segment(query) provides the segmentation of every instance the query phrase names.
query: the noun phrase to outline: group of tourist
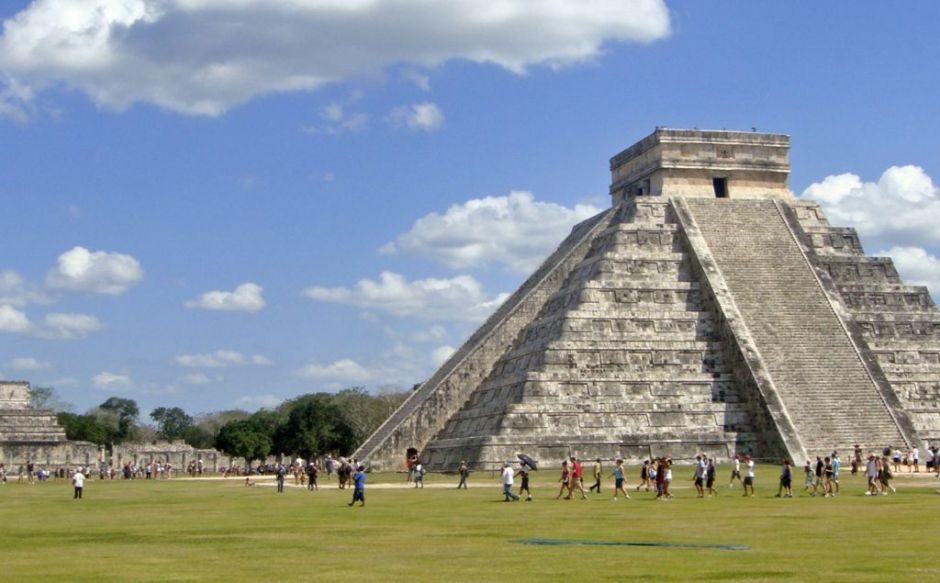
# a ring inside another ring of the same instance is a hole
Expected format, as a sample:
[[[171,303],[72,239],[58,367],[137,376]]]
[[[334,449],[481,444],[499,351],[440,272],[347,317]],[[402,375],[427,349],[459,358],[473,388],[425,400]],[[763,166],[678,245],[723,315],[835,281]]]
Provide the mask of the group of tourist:
[[[897,449],[885,448],[880,456],[870,452],[866,460],[862,458],[861,448],[856,446],[852,464],[852,474],[863,470],[868,483],[866,495],[885,495],[896,490],[890,483],[894,472],[903,466],[915,473],[920,471],[917,447],[903,457]],[[828,456],[817,456],[815,462],[807,459],[803,469],[805,474],[804,489],[811,496],[834,497],[839,495],[842,461],[836,450]],[[673,460],[667,456],[645,460],[641,467],[635,491],[655,492],[656,500],[672,500]],[[514,470],[513,463],[503,462],[500,476],[505,501],[533,500],[529,484],[529,473],[533,468],[522,460]],[[577,494],[583,499],[587,499],[587,492],[584,487],[584,465],[574,456],[561,462],[560,487],[554,499],[570,500]],[[716,486],[717,460],[704,454],[695,455],[691,478],[698,498],[717,496],[719,491]],[[736,480],[742,487],[744,497],[755,497],[756,462],[748,455],[736,455],[732,461],[729,488],[734,488]],[[793,498],[794,465],[789,459],[783,459],[780,466],[779,486],[775,498]],[[618,458],[609,477],[614,479],[614,500],[631,498],[625,487],[624,461]],[[927,447],[926,468],[940,478],[940,454],[937,447]],[[596,458],[592,469],[593,483],[587,491],[600,493],[602,485],[602,459]],[[462,460],[458,469],[459,481],[457,488],[467,488],[468,464]],[[518,492],[512,491],[517,478],[522,478]]]

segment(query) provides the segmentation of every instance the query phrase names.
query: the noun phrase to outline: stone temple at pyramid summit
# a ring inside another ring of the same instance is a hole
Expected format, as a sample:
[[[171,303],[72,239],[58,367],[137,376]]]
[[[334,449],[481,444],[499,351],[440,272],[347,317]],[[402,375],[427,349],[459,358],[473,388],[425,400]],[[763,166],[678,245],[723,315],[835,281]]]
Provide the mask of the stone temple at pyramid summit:
[[[430,469],[453,469],[463,460],[480,469],[524,453],[551,465],[567,457],[637,460],[663,456],[686,462],[700,451],[724,461],[738,453],[769,460],[787,457],[797,462],[838,449],[847,459],[856,444],[869,449],[921,447],[940,440],[940,316],[926,288],[904,285],[889,258],[867,256],[854,229],[830,225],[817,203],[796,198],[788,189],[790,137],[778,134],[660,128],[611,159],[611,208],[579,224],[535,272],[354,454],[375,469],[400,469],[411,447]]]

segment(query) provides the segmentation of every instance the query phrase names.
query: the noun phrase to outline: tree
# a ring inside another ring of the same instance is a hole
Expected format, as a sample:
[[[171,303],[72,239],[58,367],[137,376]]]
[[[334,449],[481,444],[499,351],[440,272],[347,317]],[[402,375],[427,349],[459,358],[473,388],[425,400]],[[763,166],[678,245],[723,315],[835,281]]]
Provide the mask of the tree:
[[[186,442],[196,448],[202,449],[206,449],[214,447],[215,440],[221,427],[230,421],[245,419],[252,415],[244,410],[226,410],[222,411],[209,413],[199,415],[195,420],[193,424],[185,433],[183,437]]]
[[[66,412],[61,412],[57,414],[57,421],[65,430],[67,439],[75,441],[87,441],[101,445],[110,442],[111,433],[107,427],[98,420],[94,415],[86,414],[82,415]]]
[[[287,420],[278,427],[274,434],[274,444],[276,451],[292,454],[297,454],[306,459],[325,452],[350,453],[355,445],[355,432],[343,415],[341,410],[332,400],[332,395],[321,393],[298,398],[291,402]]]
[[[194,420],[190,415],[186,414],[184,410],[178,407],[167,408],[165,407],[158,407],[151,412],[150,416],[157,425],[158,433],[162,438],[170,441],[183,438],[187,431],[192,427]]]
[[[345,420],[354,429],[354,442],[356,446],[364,442],[397,408],[408,396],[408,392],[383,391],[375,395],[369,393],[362,387],[353,387],[343,390],[333,396],[332,401],[339,407]]]
[[[231,456],[244,458],[246,462],[246,469],[250,469],[252,461],[265,458],[270,454],[272,446],[272,440],[263,427],[258,424],[256,420],[249,418],[229,422],[221,427],[215,442],[215,447],[221,451]]]
[[[108,399],[99,406],[98,409],[113,414],[116,418],[116,430],[113,436],[113,442],[118,443],[130,440],[134,437],[134,435],[139,414],[139,408],[136,402],[131,399],[121,398],[115,396]]]

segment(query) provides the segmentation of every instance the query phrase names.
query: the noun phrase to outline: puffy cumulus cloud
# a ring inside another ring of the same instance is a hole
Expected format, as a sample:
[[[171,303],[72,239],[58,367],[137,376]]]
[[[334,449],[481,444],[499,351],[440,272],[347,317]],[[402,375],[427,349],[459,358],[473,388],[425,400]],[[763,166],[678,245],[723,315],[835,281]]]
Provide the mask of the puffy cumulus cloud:
[[[387,120],[394,125],[399,126],[404,126],[410,129],[429,132],[439,129],[443,126],[445,120],[443,112],[436,104],[429,102],[425,102],[406,106],[402,106],[395,109],[387,116]]]
[[[226,350],[219,349],[211,353],[183,354],[176,357],[175,361],[178,365],[191,368],[223,368],[227,367],[248,365],[265,366],[273,363],[268,357],[258,354],[250,355],[246,355],[236,351]]]
[[[409,281],[400,274],[387,271],[380,274],[379,280],[362,279],[352,288],[328,288],[316,286],[304,289],[304,295],[313,300],[345,304],[363,308],[382,310],[397,316],[412,316],[433,321],[480,321],[494,311],[509,295],[503,294],[493,297],[487,295],[480,282],[471,276],[463,275],[448,279],[436,278]]]
[[[10,305],[0,305],[0,332],[23,333],[27,332],[31,329],[31,324],[26,314]]]
[[[109,390],[123,388],[129,388],[133,386],[133,382],[128,375],[119,373],[114,373],[107,371],[103,371],[92,378],[92,383],[95,388],[103,390]]]
[[[11,369],[21,371],[33,371],[46,369],[51,367],[50,362],[41,361],[32,357],[17,357],[12,359],[8,363],[8,365]]]
[[[122,294],[131,286],[139,282],[144,274],[139,262],[132,256],[115,252],[97,251],[93,252],[81,246],[77,246],[58,256],[57,265],[47,274],[46,281],[47,286],[54,289],[91,292],[112,295]]]
[[[369,370],[352,359],[341,359],[328,364],[310,363],[295,371],[296,376],[307,380],[328,382],[365,383],[373,380],[374,376]]]
[[[49,340],[68,340],[82,338],[92,333],[102,330],[104,326],[96,317],[84,314],[62,313],[48,313],[40,322],[33,322],[21,311],[7,305],[0,305],[0,332],[19,333]]]
[[[926,286],[932,294],[935,299],[940,299],[940,259],[921,247],[894,247],[879,252],[875,255],[891,257],[905,284]]]
[[[411,229],[380,249],[383,254],[407,254],[428,258],[453,269],[477,268],[492,264],[501,264],[515,273],[530,274],[564,238],[573,225],[596,214],[602,210],[590,205],[577,205],[573,208],[551,203],[536,201],[531,192],[514,191],[505,196],[494,196],[475,199],[451,206],[444,214],[431,213],[417,220]]]
[[[233,291],[222,291],[218,290],[206,292],[196,299],[185,302],[186,308],[222,311],[256,312],[264,308],[266,304],[262,294],[263,288],[255,283],[247,282],[237,286]]]
[[[439,367],[445,363],[456,351],[456,349],[450,346],[445,345],[434,349],[431,353],[431,361],[435,366]]]
[[[859,176],[849,173],[829,176],[805,189],[801,197],[818,201],[832,224],[856,227],[865,245],[874,245],[881,247],[892,245],[917,245],[940,242],[940,191],[921,167],[910,165],[889,167],[876,182],[863,182]]]
[[[103,324],[94,316],[84,314],[66,313],[50,313],[45,316],[41,324],[36,327],[35,334],[41,338],[55,340],[68,340],[82,338],[92,333],[100,331],[104,328]]]
[[[15,271],[8,270],[6,271],[0,271],[0,304],[3,304],[20,307],[30,304],[42,304],[51,303],[55,300],[52,297],[35,286],[25,281],[24,278]]]
[[[520,74],[535,64],[560,67],[597,58],[608,42],[651,42],[668,36],[670,24],[665,0],[595,1],[545,0],[536,4],[525,0],[427,2],[423,0],[35,0],[5,23],[0,41],[0,72],[7,76],[2,91],[16,92],[0,102],[7,117],[23,117],[35,91],[59,84],[85,92],[97,105],[120,110],[136,102],[146,102],[186,114],[215,115],[261,94],[314,89],[331,82],[375,72],[396,63],[424,70],[453,59],[495,64]]]

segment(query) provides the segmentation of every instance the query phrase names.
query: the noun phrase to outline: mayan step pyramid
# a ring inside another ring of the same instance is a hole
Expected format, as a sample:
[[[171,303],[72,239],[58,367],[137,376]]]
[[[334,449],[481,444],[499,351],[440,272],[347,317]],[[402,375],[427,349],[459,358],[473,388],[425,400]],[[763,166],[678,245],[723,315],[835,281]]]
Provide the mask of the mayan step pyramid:
[[[787,187],[789,136],[767,133],[660,129],[611,159],[613,207],[578,225],[542,265],[354,454],[377,469],[399,469],[411,447],[431,469],[452,469],[462,460],[484,468],[525,453],[551,465],[570,455],[634,461],[665,454],[681,462],[701,451],[722,459],[745,453],[768,460],[788,457],[797,462],[836,450],[851,452],[856,443],[866,448],[909,448],[940,439],[940,316],[926,288],[903,285],[890,259],[866,257],[854,229],[831,227],[817,204],[794,197]]]

